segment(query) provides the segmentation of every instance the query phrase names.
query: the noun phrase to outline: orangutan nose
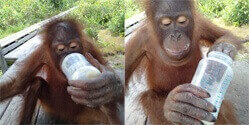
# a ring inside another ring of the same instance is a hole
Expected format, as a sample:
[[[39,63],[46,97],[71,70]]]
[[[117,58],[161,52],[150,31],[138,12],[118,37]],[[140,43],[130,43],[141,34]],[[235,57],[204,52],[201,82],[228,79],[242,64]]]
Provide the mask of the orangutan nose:
[[[181,33],[175,32],[175,33],[170,35],[171,40],[176,41],[178,41],[181,37]]]

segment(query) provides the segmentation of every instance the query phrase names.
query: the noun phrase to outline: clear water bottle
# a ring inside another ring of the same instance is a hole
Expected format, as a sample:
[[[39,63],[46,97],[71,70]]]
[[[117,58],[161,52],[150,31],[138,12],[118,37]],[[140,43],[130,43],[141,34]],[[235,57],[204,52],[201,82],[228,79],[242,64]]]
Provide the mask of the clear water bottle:
[[[61,67],[68,80],[85,80],[97,77],[101,74],[99,70],[95,67],[91,65],[83,55],[79,53],[72,53],[68,55],[63,59]]]
[[[200,61],[194,76],[191,83],[192,84],[202,88],[209,92],[211,96],[210,98],[206,98],[206,100],[213,104],[217,109],[217,112],[211,114],[213,114],[217,119],[220,107],[227,89],[233,77],[233,71],[231,67],[233,60],[227,55],[221,52],[215,51],[213,51],[209,53],[207,58],[205,58]],[[205,124],[213,124],[215,123],[204,121],[202,122]]]

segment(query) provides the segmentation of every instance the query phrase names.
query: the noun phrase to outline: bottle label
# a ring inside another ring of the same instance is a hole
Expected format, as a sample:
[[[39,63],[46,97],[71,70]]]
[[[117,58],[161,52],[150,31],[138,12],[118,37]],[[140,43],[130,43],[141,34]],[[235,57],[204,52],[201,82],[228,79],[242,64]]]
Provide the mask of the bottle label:
[[[65,64],[66,68],[68,68],[72,65],[77,62],[80,62],[82,60],[79,58],[77,58],[73,56],[70,56],[70,58],[69,56],[67,60],[69,61],[66,61],[66,66]]]
[[[211,84],[210,85],[214,83],[219,83],[227,69],[228,68],[224,65],[220,65],[220,63],[213,61],[209,60],[208,65],[207,63],[207,68],[205,69],[205,73],[203,79],[205,81],[207,81],[207,84]]]
[[[224,98],[225,93],[232,78],[232,75],[229,75],[227,66],[220,63],[216,61],[210,60],[208,60],[205,65],[206,68],[205,68],[203,73],[199,73],[199,75],[197,75],[197,79],[201,77],[201,79],[195,81],[197,85],[198,86],[206,90],[210,93],[211,97],[206,99],[208,101],[214,105],[217,109],[217,113],[212,113],[217,119],[218,114],[222,101]]]
[[[77,53],[74,53],[67,55],[62,62],[62,63],[61,67],[63,72],[66,76],[68,80],[83,80],[97,77],[100,73],[100,71],[96,68],[91,65],[82,54]]]
[[[86,67],[82,67],[76,70],[69,79],[72,80],[85,80],[95,78],[99,76],[101,74],[99,70],[96,68],[92,66],[84,66]]]

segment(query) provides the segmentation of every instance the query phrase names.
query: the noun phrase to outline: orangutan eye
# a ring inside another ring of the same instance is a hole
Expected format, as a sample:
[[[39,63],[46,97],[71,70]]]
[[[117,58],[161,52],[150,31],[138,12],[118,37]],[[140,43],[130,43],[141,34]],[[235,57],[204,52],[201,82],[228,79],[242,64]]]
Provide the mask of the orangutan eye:
[[[184,16],[180,16],[179,18],[178,16],[177,22],[183,25],[186,25],[188,23],[188,19]]]
[[[60,44],[60,45],[57,46],[57,50],[59,51],[63,51],[65,49],[65,45]]]
[[[161,20],[161,24],[166,27],[168,27],[172,22],[173,21],[169,18],[164,18]]]
[[[79,45],[77,43],[73,42],[71,43],[70,44],[70,48],[74,49]]]

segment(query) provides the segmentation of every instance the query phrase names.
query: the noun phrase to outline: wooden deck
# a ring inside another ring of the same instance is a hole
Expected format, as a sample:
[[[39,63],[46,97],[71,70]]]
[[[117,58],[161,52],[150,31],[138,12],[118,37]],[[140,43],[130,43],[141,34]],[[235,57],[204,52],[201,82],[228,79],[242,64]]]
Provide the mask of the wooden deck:
[[[132,32],[140,26],[141,26],[143,21],[144,21],[146,16],[145,13],[146,12],[142,12],[140,13],[135,15],[130,18],[126,19],[125,22],[125,44],[132,36]]]

